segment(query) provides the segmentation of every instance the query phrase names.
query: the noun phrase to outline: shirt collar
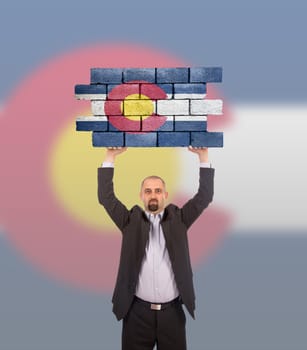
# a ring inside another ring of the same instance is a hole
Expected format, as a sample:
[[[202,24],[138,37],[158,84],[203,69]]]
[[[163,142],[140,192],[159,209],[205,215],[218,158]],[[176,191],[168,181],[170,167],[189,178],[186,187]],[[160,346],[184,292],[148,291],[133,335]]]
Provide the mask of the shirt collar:
[[[153,214],[155,215],[159,215],[158,216],[160,219],[161,220],[164,214],[164,208],[162,211],[157,214]],[[145,211],[145,213],[148,219],[150,220],[150,216],[153,215],[151,212]]]

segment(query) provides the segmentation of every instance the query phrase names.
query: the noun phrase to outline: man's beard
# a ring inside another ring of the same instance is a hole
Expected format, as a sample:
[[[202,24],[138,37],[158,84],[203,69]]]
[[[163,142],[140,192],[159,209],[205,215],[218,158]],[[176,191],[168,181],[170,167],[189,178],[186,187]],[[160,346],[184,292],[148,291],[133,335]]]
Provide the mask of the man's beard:
[[[152,212],[153,212],[157,211],[159,207],[158,205],[158,201],[154,200],[151,200],[148,204],[148,210]]]

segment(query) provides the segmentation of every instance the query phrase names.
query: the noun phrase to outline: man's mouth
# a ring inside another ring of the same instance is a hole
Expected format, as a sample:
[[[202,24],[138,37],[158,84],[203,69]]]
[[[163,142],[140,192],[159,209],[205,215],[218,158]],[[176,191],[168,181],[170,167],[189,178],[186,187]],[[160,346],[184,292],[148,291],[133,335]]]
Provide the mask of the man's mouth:
[[[153,199],[149,201],[148,206],[149,211],[154,212],[158,210],[158,201],[155,199]]]

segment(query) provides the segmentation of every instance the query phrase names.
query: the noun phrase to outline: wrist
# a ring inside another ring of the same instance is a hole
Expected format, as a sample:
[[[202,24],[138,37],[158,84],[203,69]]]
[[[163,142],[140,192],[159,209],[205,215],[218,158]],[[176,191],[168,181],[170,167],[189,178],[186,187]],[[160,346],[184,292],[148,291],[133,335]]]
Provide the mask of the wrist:
[[[114,152],[107,151],[106,156],[105,154],[104,162],[109,163],[114,163],[115,161],[116,156],[115,156]]]
[[[199,162],[202,163],[209,163],[209,157],[207,156],[199,156]]]
[[[106,158],[105,156],[104,162],[109,163],[114,163],[115,161],[115,157],[111,156],[107,156]]]

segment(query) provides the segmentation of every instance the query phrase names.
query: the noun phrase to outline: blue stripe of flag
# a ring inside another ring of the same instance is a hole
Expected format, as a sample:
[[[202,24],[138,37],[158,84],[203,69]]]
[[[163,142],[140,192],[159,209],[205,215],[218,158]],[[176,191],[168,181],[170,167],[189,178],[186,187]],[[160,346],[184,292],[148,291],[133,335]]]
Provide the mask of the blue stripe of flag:
[[[175,68],[91,68],[91,76],[90,80],[91,84],[112,84],[129,83],[129,81],[138,80],[144,80],[150,83],[177,83],[220,82],[222,81],[222,67],[177,67]]]
[[[159,132],[180,131],[207,131],[207,121],[205,117],[189,117],[167,116],[164,124],[158,128],[153,131]],[[97,117],[81,117],[77,118],[76,123],[76,131],[115,131],[119,132],[122,131],[113,126],[109,121],[107,117]],[[142,124],[140,121],[140,132],[142,132]],[[130,131],[132,130],[124,130],[126,131]],[[142,117],[139,118],[142,120]],[[134,128],[133,132],[135,132]]]
[[[132,147],[185,147],[190,145],[194,147],[223,147],[223,132],[156,132],[150,132],[141,134],[137,134],[121,132],[102,132],[94,131],[92,134],[92,143],[94,147],[110,147],[114,146],[121,147],[127,146]]]

